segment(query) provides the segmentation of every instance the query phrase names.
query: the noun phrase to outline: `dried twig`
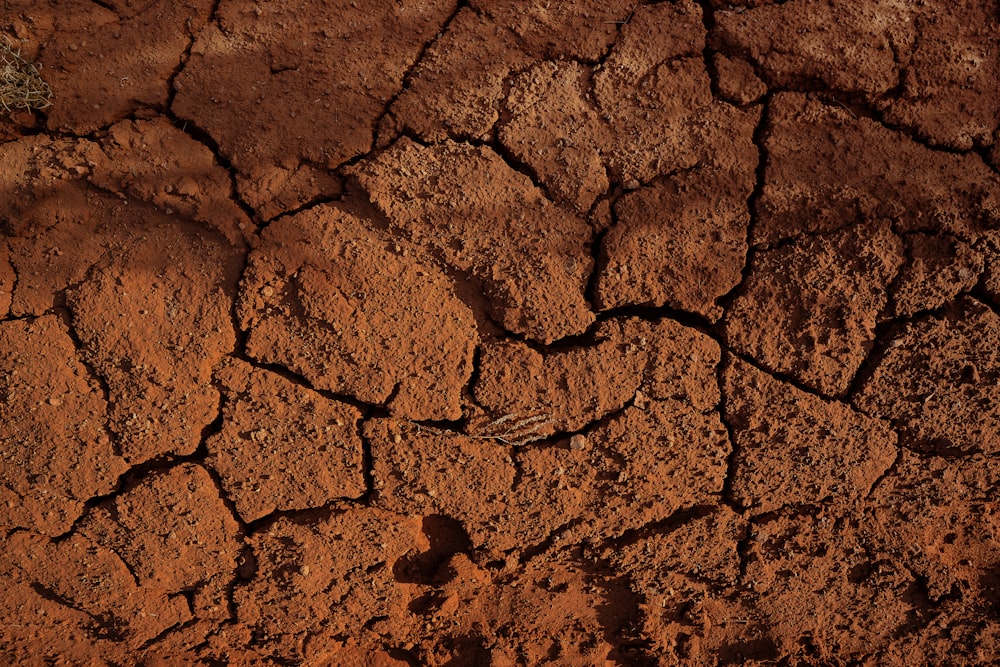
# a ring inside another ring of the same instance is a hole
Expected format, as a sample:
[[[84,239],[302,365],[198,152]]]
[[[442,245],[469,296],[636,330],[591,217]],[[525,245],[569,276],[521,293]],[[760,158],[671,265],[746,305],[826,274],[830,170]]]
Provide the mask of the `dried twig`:
[[[541,413],[518,419],[518,415],[511,413],[502,416],[487,424],[476,433],[463,435],[472,439],[491,440],[513,446],[520,446],[544,439],[550,436],[540,431],[555,421],[549,414]],[[436,435],[454,435],[453,432],[445,431],[410,421],[415,426],[418,432],[426,432]]]
[[[544,439],[548,435],[538,432],[554,422],[550,414],[542,413],[529,416],[510,423],[518,416],[512,413],[502,416],[485,425],[480,432],[471,437],[491,439],[510,445],[519,446]]]

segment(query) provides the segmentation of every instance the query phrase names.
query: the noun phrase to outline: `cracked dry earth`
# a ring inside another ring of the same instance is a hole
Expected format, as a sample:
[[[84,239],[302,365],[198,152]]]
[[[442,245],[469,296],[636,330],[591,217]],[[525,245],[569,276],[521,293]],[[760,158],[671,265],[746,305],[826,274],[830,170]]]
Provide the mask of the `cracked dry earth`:
[[[7,0],[0,30],[42,69],[56,96],[51,108],[0,120],[0,577],[0,654],[5,664],[133,665],[980,665],[1000,660],[1000,13],[996,0],[595,1]]]

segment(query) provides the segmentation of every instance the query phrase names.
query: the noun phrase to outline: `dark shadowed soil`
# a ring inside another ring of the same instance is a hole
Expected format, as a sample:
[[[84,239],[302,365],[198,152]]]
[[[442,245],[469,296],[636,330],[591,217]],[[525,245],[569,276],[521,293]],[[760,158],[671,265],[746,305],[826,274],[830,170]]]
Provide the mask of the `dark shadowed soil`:
[[[982,665],[1000,662],[1000,8],[996,0],[731,0],[461,0],[5,0],[0,29],[52,86],[52,107],[0,117],[0,663],[34,665],[810,665]]]

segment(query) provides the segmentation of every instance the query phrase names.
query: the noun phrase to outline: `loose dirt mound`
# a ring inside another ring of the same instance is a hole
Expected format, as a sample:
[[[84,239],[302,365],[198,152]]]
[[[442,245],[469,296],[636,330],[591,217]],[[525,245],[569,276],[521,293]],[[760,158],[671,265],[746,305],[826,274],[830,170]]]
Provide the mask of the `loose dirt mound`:
[[[5,109],[0,122],[0,501],[0,661],[5,664],[154,665],[975,665],[1000,663],[1000,5],[994,0],[951,2],[476,0],[381,1],[109,0],[7,0],[0,32],[52,88],[51,107]]]

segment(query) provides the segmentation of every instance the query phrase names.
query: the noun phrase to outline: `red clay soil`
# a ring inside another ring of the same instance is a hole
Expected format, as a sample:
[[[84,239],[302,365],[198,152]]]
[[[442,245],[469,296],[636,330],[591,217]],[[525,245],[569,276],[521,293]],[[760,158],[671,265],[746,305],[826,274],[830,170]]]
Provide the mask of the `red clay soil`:
[[[0,663],[30,665],[979,665],[1000,663],[1000,12],[997,1],[609,0],[295,0],[5,0],[0,30],[52,85],[53,106],[0,118]]]

